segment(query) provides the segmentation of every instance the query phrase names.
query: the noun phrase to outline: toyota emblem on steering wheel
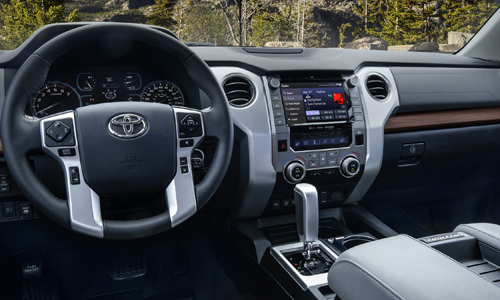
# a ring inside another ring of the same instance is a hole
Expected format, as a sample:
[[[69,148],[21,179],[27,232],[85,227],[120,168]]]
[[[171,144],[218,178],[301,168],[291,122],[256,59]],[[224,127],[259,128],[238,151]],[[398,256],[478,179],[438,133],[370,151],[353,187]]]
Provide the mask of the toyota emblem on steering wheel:
[[[137,137],[142,135],[146,132],[147,128],[147,124],[144,118],[138,115],[134,114],[122,114],[112,118],[108,125],[108,128],[111,134],[120,138],[125,138],[125,139]]]

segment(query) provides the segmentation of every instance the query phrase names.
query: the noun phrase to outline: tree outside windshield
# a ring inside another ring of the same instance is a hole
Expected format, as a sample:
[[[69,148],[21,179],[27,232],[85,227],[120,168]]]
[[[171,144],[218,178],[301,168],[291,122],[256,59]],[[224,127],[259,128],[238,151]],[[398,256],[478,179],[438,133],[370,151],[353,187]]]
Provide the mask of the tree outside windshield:
[[[185,42],[207,43],[219,46],[246,46],[339,48],[438,52],[453,53],[460,49],[479,29],[495,11],[498,6],[491,0],[474,1],[470,0],[387,0],[383,1],[365,0],[180,0],[174,1],[160,0],[1,0],[2,6],[0,13],[0,49],[14,49],[24,42],[33,32],[45,25],[53,23],[86,21],[143,23],[167,27]]]

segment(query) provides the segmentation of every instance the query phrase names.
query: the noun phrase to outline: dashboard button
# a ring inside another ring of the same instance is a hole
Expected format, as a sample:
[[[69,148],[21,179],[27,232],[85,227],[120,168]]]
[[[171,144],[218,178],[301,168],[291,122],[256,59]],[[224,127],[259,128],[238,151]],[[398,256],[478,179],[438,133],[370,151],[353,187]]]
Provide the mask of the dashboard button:
[[[288,149],[287,144],[287,140],[278,140],[278,152],[286,152]]]
[[[355,120],[358,121],[363,121],[364,119],[362,114],[355,114]]]
[[[308,162],[308,166],[312,168],[317,167],[318,167],[318,161],[316,160],[309,160]]]
[[[351,100],[352,104],[352,106],[361,106],[361,101],[359,100]]]
[[[327,164],[327,153],[325,152],[320,152],[319,160],[320,166],[326,166]]]
[[[352,89],[351,88],[350,93],[351,98],[359,98],[359,93],[356,89]]]
[[[275,110],[274,113],[274,117],[284,117],[284,115],[283,111],[279,110]]]
[[[278,95],[272,95],[271,98],[272,101],[281,101],[281,97]]]
[[[275,125],[277,126],[281,126],[285,125],[285,122],[284,118],[276,118],[275,121]]]
[[[311,153],[306,153],[306,158],[309,159],[318,159],[318,153],[316,152],[309,152]]]
[[[33,212],[33,209],[31,203],[27,202],[22,202],[19,204],[20,210],[20,212],[21,216],[25,217],[32,216]]]
[[[291,207],[291,199],[285,199],[281,200],[281,207],[284,208]]]
[[[354,107],[353,109],[354,113],[362,113],[362,108],[360,107]]]
[[[335,158],[329,158],[327,161],[327,165],[330,166],[335,166],[337,163],[337,159]]]
[[[6,217],[12,217],[16,215],[15,206],[15,202],[5,202],[2,204],[3,208],[3,216]]]
[[[331,158],[338,157],[340,155],[340,151],[338,150],[331,150],[333,151],[328,151],[328,157]]]
[[[350,161],[352,162],[348,163],[347,170],[348,172],[353,174],[357,172],[359,167],[359,162],[357,161]]]
[[[279,200],[272,200],[271,208],[274,209],[280,209],[281,205],[281,201]]]
[[[272,108],[275,109],[282,109],[283,107],[281,101],[275,101],[273,102],[272,103]]]

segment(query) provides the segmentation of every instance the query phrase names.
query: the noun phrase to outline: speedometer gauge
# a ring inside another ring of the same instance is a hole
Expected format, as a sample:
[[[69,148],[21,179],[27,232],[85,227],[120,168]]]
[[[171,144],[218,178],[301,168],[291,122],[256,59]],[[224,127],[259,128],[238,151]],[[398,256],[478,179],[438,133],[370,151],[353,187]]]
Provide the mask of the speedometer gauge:
[[[76,91],[70,85],[60,82],[51,82],[53,83],[48,83],[43,87],[39,91],[32,100],[31,105],[33,115],[39,117],[44,117],[52,114],[70,110],[74,110],[80,106],[81,106],[80,97]]]
[[[168,81],[156,81],[147,85],[144,89],[142,95],[142,101],[147,102],[164,103],[164,104],[184,106],[184,99],[182,93],[178,87],[172,83]]]

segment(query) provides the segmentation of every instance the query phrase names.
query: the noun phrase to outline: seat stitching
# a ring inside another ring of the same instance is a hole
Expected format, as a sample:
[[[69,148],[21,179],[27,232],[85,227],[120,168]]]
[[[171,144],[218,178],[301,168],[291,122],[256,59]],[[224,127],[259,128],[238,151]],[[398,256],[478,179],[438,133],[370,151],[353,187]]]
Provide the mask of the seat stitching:
[[[464,227],[469,228],[473,230],[483,234],[492,238],[495,240],[499,241],[500,243],[500,239],[494,236],[483,231],[471,226],[462,224],[457,227],[457,229],[460,227]]]
[[[356,263],[352,261],[347,259],[343,259],[343,260],[337,262],[334,266],[335,268],[335,265],[339,265],[343,263],[347,263],[350,264],[360,271],[366,275],[373,281],[379,285],[384,289],[396,299],[400,300],[404,300],[405,299],[396,292],[389,287],[381,280],[376,276],[366,270]]]

